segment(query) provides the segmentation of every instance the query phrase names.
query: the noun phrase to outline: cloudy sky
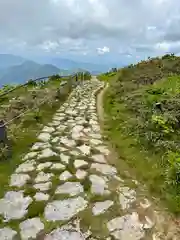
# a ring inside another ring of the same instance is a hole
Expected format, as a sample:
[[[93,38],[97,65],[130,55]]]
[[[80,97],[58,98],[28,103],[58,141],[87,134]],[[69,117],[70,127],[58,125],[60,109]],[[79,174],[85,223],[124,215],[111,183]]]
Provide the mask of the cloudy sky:
[[[161,55],[166,52],[180,53],[180,4],[179,0],[0,0],[0,53],[11,53],[26,56],[54,56],[79,59],[83,59],[89,61],[120,62],[133,62],[155,55]]]

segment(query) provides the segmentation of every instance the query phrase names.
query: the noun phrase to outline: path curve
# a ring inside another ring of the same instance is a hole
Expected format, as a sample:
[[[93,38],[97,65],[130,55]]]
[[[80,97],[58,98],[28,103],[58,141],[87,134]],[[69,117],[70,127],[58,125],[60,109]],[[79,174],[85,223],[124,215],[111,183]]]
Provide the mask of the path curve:
[[[85,240],[108,239],[132,240],[149,239],[157,240],[155,232],[150,230],[155,228],[155,222],[151,215],[151,203],[146,199],[137,202],[136,191],[128,187],[122,178],[120,178],[116,167],[108,163],[108,157],[110,153],[106,145],[103,141],[98,120],[96,104],[96,98],[97,92],[104,87],[103,83],[99,81],[94,77],[91,81],[87,81],[74,89],[67,101],[63,104],[53,117],[52,122],[45,126],[30,151],[22,158],[22,162],[10,177],[8,190],[0,201],[0,213],[1,217],[0,230],[0,240],[28,239],[63,240]]]

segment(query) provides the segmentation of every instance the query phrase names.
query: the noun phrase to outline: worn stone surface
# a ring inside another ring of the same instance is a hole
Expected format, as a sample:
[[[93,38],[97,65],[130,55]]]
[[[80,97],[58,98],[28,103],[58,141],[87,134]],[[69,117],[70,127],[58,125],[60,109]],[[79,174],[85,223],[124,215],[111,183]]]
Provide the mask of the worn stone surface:
[[[87,176],[87,172],[83,170],[79,169],[78,169],[76,173],[76,177],[79,179],[83,179]]]
[[[57,156],[57,153],[56,153],[49,148],[45,149],[43,149],[38,157],[39,159],[44,158],[49,158],[55,156]]]
[[[95,203],[92,209],[93,215],[95,215],[95,216],[103,213],[113,205],[113,201],[109,200],[103,202],[99,202]]]
[[[40,231],[44,229],[44,225],[39,218],[31,218],[33,219],[28,219],[21,223],[20,222],[19,228],[20,226],[20,232],[22,240],[29,240],[33,238],[34,239],[35,239],[37,235]]]
[[[34,151],[37,150],[46,149],[44,148],[49,148],[50,146],[51,145],[47,142],[38,142],[34,144],[31,149]]]
[[[69,194],[70,196],[74,196],[83,192],[84,190],[83,191],[83,186],[78,182],[67,182],[57,188],[56,193],[57,194]]]
[[[71,219],[74,216],[79,212],[83,210],[87,207],[87,203],[88,203],[85,199],[81,197],[77,197],[77,198],[68,199],[56,201],[49,203],[48,204],[45,209],[45,217],[48,221],[67,220]]]
[[[10,185],[11,186],[21,187],[25,185],[28,180],[30,180],[30,178],[28,174],[13,174],[12,176],[11,174]]]
[[[105,175],[115,175],[117,172],[116,168],[112,166],[106,164],[92,163],[91,168],[94,169],[99,172]]]
[[[106,193],[106,189],[108,188],[107,184],[104,178],[96,175],[92,175],[89,177],[89,181],[90,180],[92,184],[91,188],[91,192],[94,194],[98,194],[102,195]]]
[[[76,143],[74,140],[70,139],[69,139],[66,137],[61,137],[60,142],[66,146],[69,147],[73,147],[77,144]]]
[[[63,164],[59,163],[54,163],[51,167],[51,169],[56,169],[54,170],[63,169],[61,170],[65,169],[65,166]]]
[[[92,158],[95,162],[103,163],[107,163],[105,158],[104,155],[100,154],[96,154],[98,155],[93,155]]]
[[[42,132],[52,133],[56,130],[52,127],[45,126],[42,130]]]
[[[70,157],[64,154],[60,154],[61,161],[66,164],[70,163],[69,162]]]
[[[70,172],[66,171],[64,171],[59,177],[59,178],[61,181],[65,181],[72,177],[72,174]]]
[[[83,166],[88,165],[88,163],[86,161],[82,160],[75,160],[74,164],[75,168],[79,168]]]
[[[51,182],[47,182],[45,183],[38,183],[34,185],[34,188],[37,189],[41,191],[46,191],[50,189],[52,185],[52,183]]]
[[[110,234],[116,238],[114,239],[125,240],[139,240],[143,238],[145,234],[144,230],[143,229],[143,224],[139,222],[139,218],[137,213],[135,212],[131,213],[133,214],[128,214],[124,216],[113,219],[107,223],[107,226],[108,230],[112,233]]]
[[[51,173],[48,173],[40,172],[35,179],[36,184],[37,183],[42,182],[46,182],[50,181],[50,179],[55,175]]]
[[[44,162],[46,163],[42,163],[37,166],[37,171],[41,171],[45,169],[50,167],[52,164],[52,162]]]
[[[59,229],[54,230],[54,231],[45,237],[45,240],[59,240],[57,239],[61,240],[59,239],[64,240],[85,240],[85,239],[81,233],[77,231],[71,230],[63,230],[59,228]]]
[[[17,235],[17,232],[8,227],[3,227],[5,228],[0,228],[0,240],[14,240]]]
[[[57,146],[54,148],[60,152],[64,152],[68,151],[68,149],[64,147],[57,145],[59,146]]]
[[[102,141],[98,139],[91,139],[90,142],[92,145],[98,145],[102,144]]]
[[[20,219],[25,216],[26,212],[27,214],[27,209],[29,205],[30,205],[32,201],[31,197],[27,196],[28,197],[24,197],[22,192],[19,192],[11,191],[6,193],[4,198],[2,199],[0,199],[0,214],[4,216],[5,221],[8,221],[12,219]]]
[[[16,173],[24,173],[33,171],[35,169],[34,164],[35,166],[35,161],[33,160],[29,161],[27,161],[20,165],[19,166],[16,170]]]
[[[97,146],[96,149],[101,152],[101,153],[105,155],[109,155],[110,152],[107,147],[103,146]]]
[[[24,158],[22,159],[24,160],[28,160],[34,158],[38,155],[38,152],[31,152],[27,154],[26,154]]]
[[[51,136],[49,133],[42,133],[38,136],[38,140],[45,142],[48,142],[50,140]]]
[[[49,195],[45,193],[37,192],[34,197],[35,200],[38,201],[47,201],[49,199]]]
[[[85,155],[89,155],[90,153],[90,148],[91,150],[90,146],[88,146],[84,144],[85,145],[83,145],[77,148]]]
[[[119,195],[119,199],[122,209],[126,209],[130,207],[130,206],[136,199],[136,192],[134,190],[130,189],[127,187],[120,187],[119,189],[120,193]]]

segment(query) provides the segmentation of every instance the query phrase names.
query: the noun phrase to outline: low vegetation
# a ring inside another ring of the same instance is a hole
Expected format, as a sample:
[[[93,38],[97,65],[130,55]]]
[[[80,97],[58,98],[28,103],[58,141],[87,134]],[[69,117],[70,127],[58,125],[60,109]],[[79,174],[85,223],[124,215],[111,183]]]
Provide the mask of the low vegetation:
[[[110,140],[119,153],[120,161],[125,163],[140,182],[145,183],[149,190],[154,196],[158,196],[165,203],[169,210],[176,214],[180,214],[180,58],[172,55],[166,55],[161,58],[154,58],[143,61],[135,65],[131,65],[115,72],[112,78],[113,73],[108,73],[101,76],[99,78],[106,81],[109,79],[109,87],[104,98],[104,103],[106,115],[105,129]]]

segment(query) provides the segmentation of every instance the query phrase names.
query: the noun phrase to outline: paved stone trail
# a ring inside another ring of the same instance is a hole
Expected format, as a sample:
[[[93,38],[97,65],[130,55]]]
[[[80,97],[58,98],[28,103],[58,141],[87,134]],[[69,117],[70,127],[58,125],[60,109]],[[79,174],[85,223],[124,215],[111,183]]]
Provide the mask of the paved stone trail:
[[[98,121],[96,110],[96,98],[95,93],[104,85],[95,79],[93,79],[76,88],[71,94],[69,98],[60,108],[56,113],[50,123],[44,127],[36,142],[27,155],[23,157],[22,162],[16,169],[10,178],[9,183],[9,190],[5,193],[4,198],[0,199],[0,213],[1,217],[0,234],[0,240],[29,239],[61,240],[106,239],[136,240],[143,239],[159,239],[150,231],[154,226],[154,221],[150,217],[151,205],[148,200],[137,201],[135,189],[130,189],[120,177],[116,168],[108,163],[107,158],[109,154],[109,150],[103,142]]]

